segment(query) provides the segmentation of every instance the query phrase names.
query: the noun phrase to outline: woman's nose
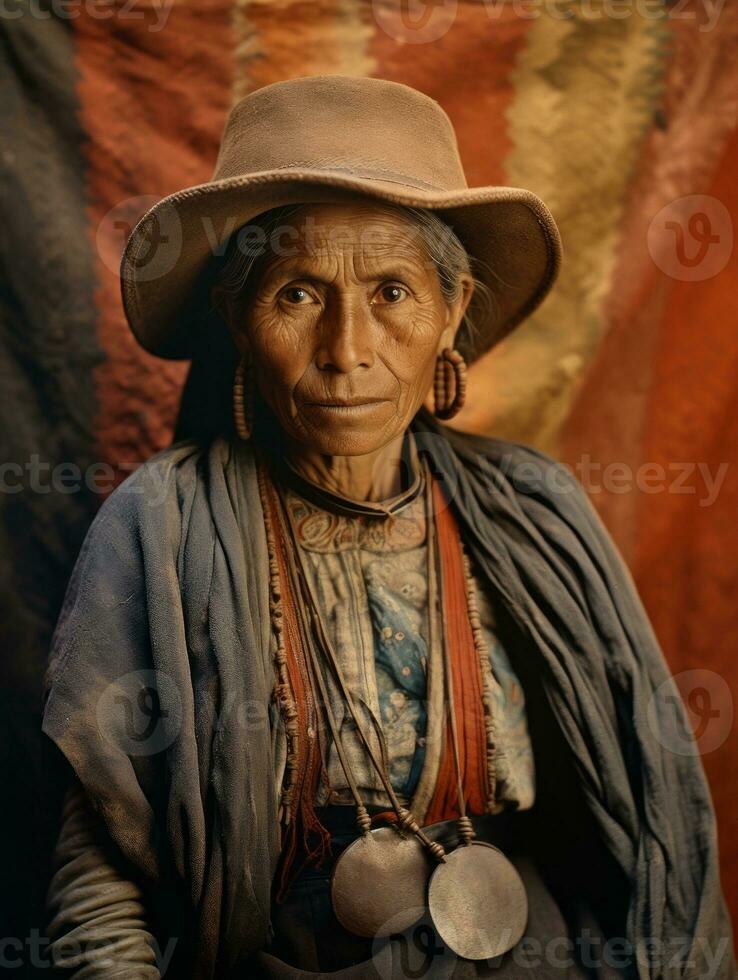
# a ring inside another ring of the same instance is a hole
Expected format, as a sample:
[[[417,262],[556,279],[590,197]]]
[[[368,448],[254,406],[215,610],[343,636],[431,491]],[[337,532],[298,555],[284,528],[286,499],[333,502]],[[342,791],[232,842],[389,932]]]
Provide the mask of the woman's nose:
[[[372,329],[370,313],[366,306],[359,301],[342,299],[331,302],[325,309],[320,324],[320,342],[316,357],[317,367],[323,371],[334,371],[340,373],[349,373],[361,367],[369,367],[373,364],[374,355],[372,347]]]

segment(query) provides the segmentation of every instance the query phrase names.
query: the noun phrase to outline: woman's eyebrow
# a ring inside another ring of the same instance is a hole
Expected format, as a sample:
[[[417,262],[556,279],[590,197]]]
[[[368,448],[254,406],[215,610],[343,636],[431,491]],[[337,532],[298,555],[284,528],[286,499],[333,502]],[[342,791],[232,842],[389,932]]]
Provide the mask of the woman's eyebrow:
[[[360,280],[365,282],[401,278],[417,279],[421,273],[421,266],[399,260],[395,262],[387,262],[380,268],[368,269],[366,274],[359,276]],[[295,260],[286,262],[266,271],[265,278],[300,278],[330,284],[332,278],[325,277],[303,260]]]
[[[390,262],[380,269],[374,271],[370,277],[372,279],[390,279],[402,277],[411,279],[416,278],[421,274],[421,269],[420,265],[406,262],[399,260],[396,262]]]

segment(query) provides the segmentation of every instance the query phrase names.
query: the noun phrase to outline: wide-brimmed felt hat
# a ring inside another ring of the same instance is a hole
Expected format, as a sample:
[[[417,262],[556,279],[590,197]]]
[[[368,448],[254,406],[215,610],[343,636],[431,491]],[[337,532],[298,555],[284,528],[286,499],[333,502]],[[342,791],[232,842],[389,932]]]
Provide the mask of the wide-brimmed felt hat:
[[[234,232],[263,212],[282,205],[350,201],[359,193],[380,202],[431,209],[452,228],[472,258],[480,261],[476,273],[494,293],[494,309],[472,338],[457,337],[457,346],[470,361],[491,347],[538,306],[556,278],[561,258],[561,242],[554,219],[545,204],[530,190],[505,186],[468,187],[451,121],[436,100],[402,83],[371,77],[329,75],[300,77],[260,87],[235,103],[227,119],[212,180],[179,191],[162,199],[144,214],[130,234],[121,262],[121,283],[124,309],[134,335],[145,349],[164,358],[190,358],[202,337],[216,257]]]

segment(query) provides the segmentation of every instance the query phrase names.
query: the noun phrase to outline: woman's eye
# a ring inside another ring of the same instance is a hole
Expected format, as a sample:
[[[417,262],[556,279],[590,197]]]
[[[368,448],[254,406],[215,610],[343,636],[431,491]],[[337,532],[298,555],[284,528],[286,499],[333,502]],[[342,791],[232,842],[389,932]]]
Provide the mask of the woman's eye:
[[[394,304],[398,303],[408,296],[408,291],[402,286],[395,284],[389,284],[380,288],[377,295],[382,303],[390,304]]]
[[[305,288],[297,286],[292,286],[284,290],[281,295],[291,304],[296,305],[305,305],[310,302],[312,302],[312,298],[310,294]]]

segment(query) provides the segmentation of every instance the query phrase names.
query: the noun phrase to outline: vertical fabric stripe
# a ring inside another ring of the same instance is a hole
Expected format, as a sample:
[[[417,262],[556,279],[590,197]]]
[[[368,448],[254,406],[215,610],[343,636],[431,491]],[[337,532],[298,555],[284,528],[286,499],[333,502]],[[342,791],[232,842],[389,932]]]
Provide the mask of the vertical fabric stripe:
[[[107,356],[94,375],[100,405],[95,423],[100,457],[114,466],[121,477],[170,441],[186,364],[155,359],[138,347],[125,322],[121,307],[118,265],[125,240],[137,218],[161,196],[210,177],[230,99],[232,79],[232,36],[230,28],[230,3],[207,0],[203,2],[177,2],[166,8],[136,8],[137,16],[125,16],[122,11],[111,18],[92,17],[84,5],[74,25],[79,83],[80,119],[87,136],[84,146],[88,193],[87,232],[90,244],[96,249],[95,288],[98,339]]]
[[[506,113],[514,94],[512,72],[530,27],[531,21],[517,17],[511,5],[464,1],[457,4],[428,4],[429,18],[424,32],[419,28],[408,33],[411,38],[427,37],[433,39],[417,43],[403,42],[403,15],[407,4],[376,0],[371,6],[376,24],[370,49],[375,65],[373,74],[415,87],[437,100],[450,116],[457,134],[461,157],[469,185],[505,184],[504,160],[510,149]],[[435,23],[444,24],[444,10],[451,11],[455,5],[455,14],[447,16],[447,28],[436,37]],[[420,19],[409,23],[425,23]]]
[[[655,265],[648,248],[649,225],[659,211],[673,200],[706,190],[738,116],[738,60],[729,53],[738,54],[738,19],[724,16],[713,31],[699,31],[695,21],[686,17],[668,20],[672,35],[669,64],[659,112],[627,190],[612,282],[603,310],[608,329],[595,358],[590,365],[561,432],[559,450],[574,466],[585,450],[595,462],[620,461],[635,470],[643,460],[643,440],[650,404],[651,377],[663,331],[669,331],[664,309],[674,282]],[[639,530],[636,518],[638,494],[600,492],[592,497],[628,560],[632,559]],[[657,504],[657,498],[650,497],[646,507]],[[696,14],[694,3],[684,14]]]
[[[513,76],[515,95],[507,114],[512,150],[505,162],[508,184],[531,188],[547,202],[559,224],[564,244],[564,264],[554,291],[537,313],[478,365],[472,374],[484,382],[471,390],[469,410],[463,422],[469,428],[530,442],[555,453],[559,429],[567,416],[579,381],[608,327],[601,310],[611,282],[625,192],[661,94],[667,36],[662,19],[632,11],[626,19],[611,18],[594,2],[591,17],[573,3],[566,19],[542,11],[532,19]],[[474,398],[475,390],[485,392],[485,398]]]
[[[368,75],[372,66],[366,52],[372,30],[371,5],[350,0],[275,0],[235,0],[233,7],[233,27],[236,40],[236,59],[232,97],[235,101],[257,88],[273,82],[305,75],[332,74]]]

